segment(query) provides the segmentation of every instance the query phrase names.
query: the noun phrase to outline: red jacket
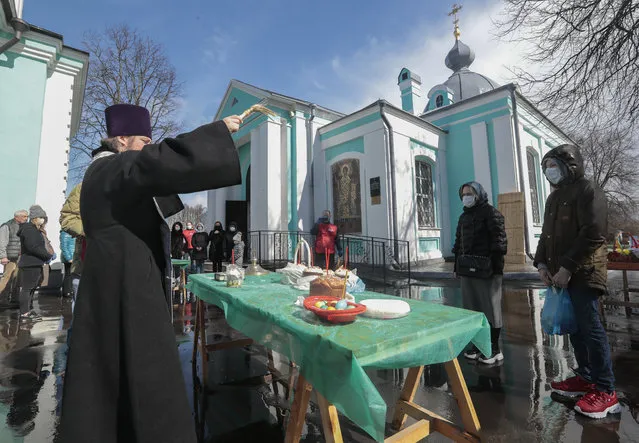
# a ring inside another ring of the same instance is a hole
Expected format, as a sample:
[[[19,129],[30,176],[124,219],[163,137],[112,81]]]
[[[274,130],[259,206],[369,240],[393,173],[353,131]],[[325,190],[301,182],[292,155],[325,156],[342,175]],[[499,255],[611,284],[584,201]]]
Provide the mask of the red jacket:
[[[196,232],[196,230],[192,229],[185,229],[183,232],[185,239],[186,237],[187,245],[187,249],[191,250],[192,248],[193,250],[192,242],[192,238],[193,236]]]
[[[337,226],[333,224],[327,223],[322,223],[318,225],[318,232],[316,236],[315,247],[316,253],[325,253],[328,249],[328,253],[332,254],[335,253],[335,242],[337,234]]]

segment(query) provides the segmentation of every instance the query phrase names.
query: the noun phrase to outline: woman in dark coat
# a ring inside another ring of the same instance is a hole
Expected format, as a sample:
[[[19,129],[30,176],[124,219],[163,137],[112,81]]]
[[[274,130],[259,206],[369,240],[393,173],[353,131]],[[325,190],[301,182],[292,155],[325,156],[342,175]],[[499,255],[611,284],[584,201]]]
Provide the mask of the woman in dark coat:
[[[204,227],[202,223],[198,223],[196,226],[196,232],[193,236],[191,241],[193,248],[191,256],[193,269],[194,273],[202,273],[204,264],[208,254],[208,248],[209,238],[208,234],[204,231]]]
[[[183,233],[183,226],[181,222],[175,222],[171,230],[171,258],[176,259],[183,259],[185,252],[187,243]]]
[[[504,257],[507,251],[507,241],[503,215],[489,203],[487,193],[478,182],[468,182],[460,188],[459,195],[464,207],[457,226],[455,243],[453,249],[455,256],[455,272],[461,279],[461,286],[463,305],[465,309],[483,312],[491,326],[492,355],[485,356],[474,346],[463,355],[469,359],[478,359],[481,363],[492,364],[503,359],[499,344],[499,338],[502,326],[502,281],[504,265]],[[472,260],[477,260],[477,266],[468,267],[464,265],[463,256],[473,256]],[[486,264],[485,272],[480,271],[482,262]]]
[[[21,253],[18,262],[19,274],[18,274],[20,289],[19,297],[20,311],[20,318],[26,320],[38,320],[40,317],[32,308],[33,295],[37,287],[39,287],[43,279],[43,266],[51,259],[53,255],[47,248],[46,242],[41,230],[46,221],[47,216],[44,210],[38,205],[33,205],[29,211],[30,222],[21,224],[17,234],[20,239],[21,249]]]
[[[74,314],[74,332],[71,337],[65,378],[59,437],[63,443],[89,442],[104,443],[132,441],[138,442],[189,443],[197,441],[171,320],[171,312],[167,298],[167,279],[170,275],[170,230],[163,219],[175,212],[165,209],[165,200],[173,194],[195,192],[240,184],[241,180],[239,159],[231,133],[238,130],[241,119],[236,116],[202,126],[189,133],[166,139],[158,144],[145,144],[150,142],[150,117],[146,109],[130,105],[116,105],[106,109],[107,130],[110,140],[106,146],[118,150],[115,154],[106,150],[95,156],[84,177],[81,194],[81,214],[87,241],[83,272]]]
[[[225,232],[222,227],[222,223],[220,221],[216,221],[213,230],[209,234],[210,243],[209,252],[209,259],[213,265],[213,272],[222,272],[222,263],[224,259],[224,254]]]

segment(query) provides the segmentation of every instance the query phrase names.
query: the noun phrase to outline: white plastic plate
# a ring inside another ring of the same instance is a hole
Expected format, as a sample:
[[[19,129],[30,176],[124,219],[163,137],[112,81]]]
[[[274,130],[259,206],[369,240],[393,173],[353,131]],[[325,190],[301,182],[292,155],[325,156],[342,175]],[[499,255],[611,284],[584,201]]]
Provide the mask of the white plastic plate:
[[[359,302],[367,307],[367,309],[362,315],[364,316],[381,319],[389,319],[400,318],[408,315],[410,311],[410,305],[404,301],[399,300],[377,299],[367,299]]]

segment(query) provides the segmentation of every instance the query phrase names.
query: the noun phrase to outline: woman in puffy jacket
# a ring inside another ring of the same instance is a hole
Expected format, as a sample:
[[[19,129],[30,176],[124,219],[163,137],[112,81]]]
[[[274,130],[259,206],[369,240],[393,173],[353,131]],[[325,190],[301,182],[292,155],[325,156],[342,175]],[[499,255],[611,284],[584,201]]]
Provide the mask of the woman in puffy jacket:
[[[30,222],[20,225],[18,232],[21,244],[21,254],[18,262],[20,289],[19,301],[20,305],[20,318],[24,320],[37,320],[41,317],[32,309],[32,303],[33,295],[37,287],[39,287],[43,279],[43,268],[44,264],[50,261],[53,256],[52,251],[47,249],[46,239],[41,230],[46,221],[47,216],[44,210],[38,205],[33,205],[29,211]]]
[[[464,357],[487,364],[492,364],[504,358],[499,345],[499,338],[502,326],[502,283],[504,264],[504,257],[507,251],[507,241],[503,216],[498,210],[488,203],[488,196],[481,184],[473,181],[463,184],[458,192],[464,207],[458,222],[453,250],[455,257],[455,274],[461,278],[461,289],[464,308],[484,313],[491,327],[492,356],[485,356],[474,346],[464,353]]]

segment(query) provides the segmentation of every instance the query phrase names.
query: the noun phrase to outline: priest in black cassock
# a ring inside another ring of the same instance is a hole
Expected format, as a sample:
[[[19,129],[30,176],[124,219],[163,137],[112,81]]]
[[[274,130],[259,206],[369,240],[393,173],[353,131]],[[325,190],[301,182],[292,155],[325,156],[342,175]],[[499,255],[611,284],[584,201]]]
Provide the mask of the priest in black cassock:
[[[58,437],[62,443],[106,442],[171,443],[196,442],[196,437],[171,322],[171,306],[166,297],[170,279],[170,234],[164,218],[183,208],[176,193],[188,193],[241,184],[239,159],[231,134],[239,129],[242,120],[236,115],[202,126],[188,133],[151,145],[150,113],[144,108],[120,103],[106,109],[107,139],[103,141],[84,177],[81,194],[80,207],[87,243],[83,273],[74,314],[74,332],[71,337],[63,394],[62,414]]]

